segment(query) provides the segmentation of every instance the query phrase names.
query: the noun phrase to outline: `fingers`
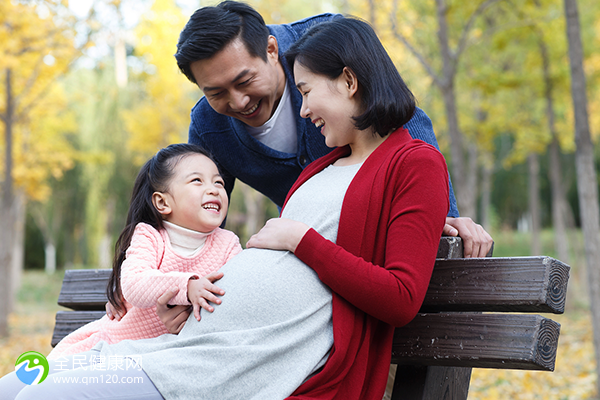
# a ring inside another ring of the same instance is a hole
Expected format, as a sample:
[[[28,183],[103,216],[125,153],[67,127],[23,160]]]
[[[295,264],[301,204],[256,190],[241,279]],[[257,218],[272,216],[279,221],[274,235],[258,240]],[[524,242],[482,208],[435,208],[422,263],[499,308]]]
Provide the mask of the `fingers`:
[[[178,292],[180,288],[174,287],[164,293],[158,298],[157,303],[157,307],[160,306],[166,306],[170,300],[174,298]]]
[[[491,236],[482,226],[474,222],[471,218],[467,217],[453,218],[447,216],[444,231],[445,235],[452,236],[453,229],[457,231],[458,236],[460,236],[463,242],[463,255],[465,258],[478,257],[485,257],[490,251],[493,244],[493,240]]]
[[[221,278],[225,275],[221,272],[219,271],[215,271],[210,273],[203,277],[213,283]]]
[[[446,223],[443,229],[443,235],[446,236],[457,236],[458,234],[458,230],[451,225],[447,223]]]
[[[176,316],[169,321],[165,325],[168,331],[173,334],[178,334],[184,326],[189,316],[192,311],[192,306],[178,306],[170,310],[176,315]]]
[[[107,302],[105,306],[106,313],[107,317],[111,320],[112,320],[116,317],[113,315],[112,308],[112,304],[111,306],[110,302]]]

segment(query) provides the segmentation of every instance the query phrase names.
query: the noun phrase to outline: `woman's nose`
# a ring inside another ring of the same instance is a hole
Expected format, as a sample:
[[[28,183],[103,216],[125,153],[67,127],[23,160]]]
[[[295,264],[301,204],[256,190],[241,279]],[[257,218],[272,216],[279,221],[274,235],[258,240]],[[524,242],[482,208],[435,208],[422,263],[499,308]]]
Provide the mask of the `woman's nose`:
[[[306,105],[304,100],[303,99],[300,112],[300,116],[303,118],[309,118],[311,112],[307,105]]]

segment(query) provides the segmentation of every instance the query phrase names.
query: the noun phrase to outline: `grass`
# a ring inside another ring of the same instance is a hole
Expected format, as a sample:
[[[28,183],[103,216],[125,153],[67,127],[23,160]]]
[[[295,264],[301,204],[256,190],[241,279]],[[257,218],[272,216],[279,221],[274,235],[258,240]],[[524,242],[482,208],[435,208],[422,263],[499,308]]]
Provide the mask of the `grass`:
[[[592,333],[583,254],[583,244],[580,231],[570,232],[571,253],[570,257],[571,273],[565,314],[548,316],[562,325],[555,372],[479,369],[474,369],[469,394],[469,400],[488,400],[501,399],[522,400],[537,399],[564,400],[597,399],[598,395],[595,391],[597,376],[592,343]],[[10,338],[0,339],[0,377],[14,369],[14,363],[18,356],[26,351],[33,350],[46,354],[51,350],[50,341],[54,324],[54,315],[61,307],[56,304],[63,275],[62,270],[51,276],[39,271],[26,271],[23,276],[21,289],[18,294],[15,310],[10,317]],[[528,256],[530,239],[528,234],[511,231],[493,232],[495,243],[494,256]],[[553,242],[552,231],[542,231],[542,254],[556,257]]]

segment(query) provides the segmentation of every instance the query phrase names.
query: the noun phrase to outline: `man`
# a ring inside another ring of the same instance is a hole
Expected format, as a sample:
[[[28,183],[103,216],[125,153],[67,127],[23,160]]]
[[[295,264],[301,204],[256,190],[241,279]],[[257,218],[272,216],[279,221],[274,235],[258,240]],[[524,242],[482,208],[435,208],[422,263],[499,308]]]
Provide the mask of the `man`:
[[[266,26],[261,16],[251,6],[233,1],[225,1],[214,7],[203,7],[194,13],[181,33],[175,56],[179,67],[186,77],[203,91],[204,95],[192,110],[188,140],[209,150],[218,163],[224,176],[227,192],[231,193],[236,177],[270,198],[280,208],[289,189],[305,166],[332,150],[326,146],[318,128],[308,120],[300,118],[301,96],[295,88],[291,70],[280,57],[311,25],[336,18],[334,14],[323,14],[290,24]],[[469,218],[459,218],[453,191],[450,184],[450,210],[443,234],[463,237],[466,257],[481,257],[487,255],[493,240],[484,229]],[[438,147],[429,117],[418,108],[406,127],[413,138],[419,139]]]

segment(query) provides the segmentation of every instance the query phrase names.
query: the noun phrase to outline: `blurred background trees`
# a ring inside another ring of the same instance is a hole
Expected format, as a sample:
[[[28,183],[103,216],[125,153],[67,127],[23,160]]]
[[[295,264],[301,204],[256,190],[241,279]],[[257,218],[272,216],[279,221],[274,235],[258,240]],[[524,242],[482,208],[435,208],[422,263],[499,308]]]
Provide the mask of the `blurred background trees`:
[[[5,321],[22,268],[53,270],[74,267],[110,267],[114,243],[124,224],[132,183],[141,164],[159,149],[171,143],[187,141],[189,111],[202,94],[178,71],[174,58],[178,36],[190,14],[200,6],[218,3],[191,0],[9,0],[0,2],[0,167],[2,223],[0,248],[0,336],[6,331]],[[480,0],[469,2],[457,0],[329,0],[250,0],[269,23],[285,23],[322,12],[344,12],[367,19],[375,28],[422,107],[432,119],[442,152],[447,157],[461,213],[472,217],[493,234],[503,231],[531,232],[531,248],[518,255],[540,254],[539,232],[551,230],[555,238],[555,257],[570,260],[568,232],[581,229],[584,214],[577,189],[575,124],[564,0]],[[594,144],[600,131],[600,3],[595,0],[579,0],[579,27],[583,46],[581,55],[586,81],[590,141],[584,145],[596,170],[600,156]],[[239,233],[243,243],[268,217],[277,216],[277,208],[239,182],[233,195],[227,227]]]

